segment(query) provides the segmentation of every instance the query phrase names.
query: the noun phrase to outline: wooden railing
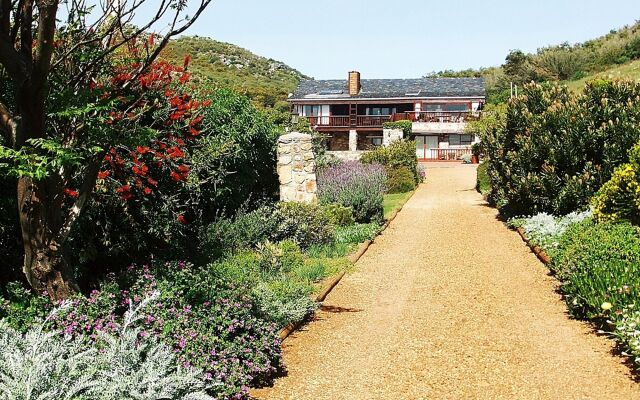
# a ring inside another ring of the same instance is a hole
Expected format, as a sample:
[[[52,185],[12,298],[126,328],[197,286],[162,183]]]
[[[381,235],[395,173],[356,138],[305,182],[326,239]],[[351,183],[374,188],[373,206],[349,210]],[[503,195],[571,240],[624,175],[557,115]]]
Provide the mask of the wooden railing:
[[[471,155],[472,153],[471,148],[426,148],[423,153],[421,150],[419,155],[418,153],[418,159],[447,161],[452,160],[459,160],[465,155]]]
[[[384,123],[391,121],[392,116],[388,115],[382,115],[378,116],[357,116],[357,127],[382,127]]]
[[[350,120],[349,116],[320,116],[322,117],[314,116],[310,116],[305,118],[307,118],[311,126],[319,126],[342,127],[350,127]]]
[[[326,127],[351,127],[351,116],[308,116],[307,118],[311,126]],[[388,115],[382,115],[378,116],[356,116],[355,121],[355,127],[377,127],[382,128],[383,124],[392,120],[392,116]]]
[[[449,123],[456,122],[460,123],[472,120],[477,120],[480,116],[480,112],[464,111],[422,111],[420,112],[411,112],[397,113],[393,115],[393,121],[405,120],[409,120],[413,122],[444,122]]]

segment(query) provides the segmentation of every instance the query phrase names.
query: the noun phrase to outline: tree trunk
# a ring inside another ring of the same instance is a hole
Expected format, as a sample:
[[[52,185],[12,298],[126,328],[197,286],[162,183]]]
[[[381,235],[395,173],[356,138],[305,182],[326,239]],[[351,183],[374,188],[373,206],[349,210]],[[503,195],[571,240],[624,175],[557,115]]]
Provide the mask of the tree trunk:
[[[62,224],[62,209],[59,198],[62,191],[54,190],[56,178],[47,178],[39,182],[27,177],[19,178],[17,191],[19,214],[25,255],[23,269],[28,281],[34,289],[42,291],[46,290],[50,298],[55,301],[67,298],[74,292],[78,291],[72,271],[64,257],[63,243],[59,243],[57,238]]]

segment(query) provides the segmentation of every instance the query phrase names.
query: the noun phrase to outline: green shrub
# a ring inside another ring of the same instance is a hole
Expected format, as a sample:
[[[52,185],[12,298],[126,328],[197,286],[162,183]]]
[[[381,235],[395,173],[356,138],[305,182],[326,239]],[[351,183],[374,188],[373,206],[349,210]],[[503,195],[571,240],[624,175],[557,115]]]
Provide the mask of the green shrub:
[[[491,191],[491,183],[490,179],[488,175],[488,168],[489,164],[487,162],[483,162],[478,165],[477,169],[476,190],[483,195],[488,195]]]
[[[207,267],[213,276],[225,282],[231,282],[241,287],[246,286],[251,287],[258,283],[261,276],[261,256],[256,251],[244,250],[228,256],[211,264]]]
[[[384,166],[387,171],[402,167],[406,167],[413,175],[416,184],[420,182],[421,178],[418,169],[418,165],[415,150],[415,142],[406,140],[392,142],[388,147],[379,147],[364,154],[360,161],[365,164],[380,164]]]
[[[296,276],[301,279],[305,281],[312,282],[318,282],[326,276],[326,265],[325,260],[321,259],[309,259],[300,265],[293,271]]]
[[[270,239],[278,226],[278,221],[274,213],[274,208],[267,206],[263,206],[253,211],[247,212],[241,209],[233,219],[223,218],[219,219],[207,227],[204,236],[203,245],[203,249],[207,259],[212,260],[216,259],[225,253],[234,251],[240,249],[246,249],[255,248],[258,244]]]
[[[330,243],[333,239],[334,229],[327,215],[321,211],[319,206],[310,204],[288,202],[278,203],[274,216],[278,220],[278,225],[272,239],[273,241],[291,240],[295,241],[301,248],[306,249],[314,244]]]
[[[628,223],[604,223],[596,224],[591,220],[586,220],[568,228],[559,238],[557,248],[551,251],[552,267],[563,282],[562,289],[572,314],[579,317],[596,318],[607,315],[605,311],[609,308],[613,311],[619,310],[640,300],[640,239],[637,228]],[[603,309],[604,303],[609,305]]]
[[[499,119],[485,127],[481,135],[483,146],[486,153],[488,173],[491,183],[490,198],[506,216],[513,216],[544,212],[556,215],[565,214],[588,205],[591,198],[604,183],[610,179],[615,169],[629,160],[628,153],[632,146],[640,140],[640,103],[636,101],[640,94],[640,84],[628,81],[612,81],[597,80],[589,83],[582,95],[571,94],[566,87],[547,84],[543,85],[529,84],[522,89],[521,95],[511,100],[507,110],[505,121]]]
[[[335,241],[340,244],[359,244],[372,239],[377,235],[380,230],[380,226],[374,222],[369,224],[356,224],[351,226],[338,228],[336,230],[335,237]]]
[[[253,290],[253,297],[256,303],[256,312],[265,319],[276,323],[279,327],[283,327],[292,322],[297,322],[302,320],[315,310],[316,305],[310,296],[313,290],[311,285],[288,279],[281,279],[272,281],[259,283]]]
[[[626,220],[630,221],[636,225],[640,224],[640,144],[636,144],[629,153],[630,162],[619,167],[615,171],[611,179],[603,185],[593,198],[591,202],[594,210],[594,217],[600,222]]]
[[[343,206],[339,204],[333,203],[321,205],[321,210],[333,226],[347,226],[352,225],[355,221],[354,222],[353,212],[352,208]]]
[[[307,249],[307,255],[311,258],[332,258],[343,257],[348,254],[351,248],[351,243],[330,243],[332,244],[318,245],[314,245]],[[342,228],[336,228],[336,234],[341,231]]]
[[[259,245],[258,252],[260,259],[259,265],[264,280],[272,279],[288,273],[294,269],[299,268],[304,262],[302,253],[297,243],[291,240],[286,240],[277,244],[269,242]]]
[[[416,185],[414,173],[407,168],[403,166],[387,170],[387,179],[386,183],[387,187],[387,194],[405,193],[415,189]]]

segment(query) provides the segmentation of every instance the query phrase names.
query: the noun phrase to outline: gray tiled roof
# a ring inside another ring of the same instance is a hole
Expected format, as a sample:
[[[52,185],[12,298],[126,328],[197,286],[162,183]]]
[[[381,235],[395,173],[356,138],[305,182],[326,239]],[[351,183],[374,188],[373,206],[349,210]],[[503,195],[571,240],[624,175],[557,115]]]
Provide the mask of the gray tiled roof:
[[[421,78],[417,79],[361,79],[361,92],[356,96],[348,96],[348,80],[303,80],[289,100],[321,99],[336,99],[401,98],[456,97],[480,97],[485,96],[485,90],[484,79],[480,78]]]

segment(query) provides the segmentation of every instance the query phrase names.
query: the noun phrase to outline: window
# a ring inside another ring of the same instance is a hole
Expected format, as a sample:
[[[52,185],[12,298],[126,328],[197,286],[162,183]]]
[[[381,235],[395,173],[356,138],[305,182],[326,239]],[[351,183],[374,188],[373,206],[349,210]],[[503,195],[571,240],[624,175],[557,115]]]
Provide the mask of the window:
[[[449,137],[449,144],[452,145],[471,145],[473,140],[473,136],[472,135],[462,134],[450,134]]]
[[[395,108],[389,107],[367,107],[366,111],[366,115],[377,116],[382,115],[386,116],[387,115],[391,115],[395,113]]]
[[[305,105],[304,108],[303,115],[306,116],[319,116],[320,112],[321,106],[317,105]]]
[[[436,112],[463,112],[469,110],[469,105],[466,103],[452,103],[450,104],[425,104],[423,108],[425,111]]]
[[[462,112],[470,110],[468,104],[464,103],[462,104],[446,104],[445,107],[445,111],[454,112]]]
[[[373,137],[371,140],[372,145],[375,146],[381,146],[383,143],[383,138],[381,137]]]

